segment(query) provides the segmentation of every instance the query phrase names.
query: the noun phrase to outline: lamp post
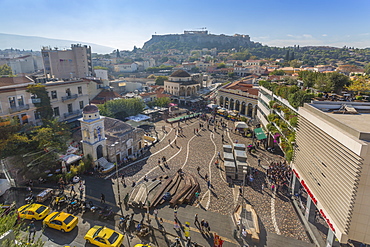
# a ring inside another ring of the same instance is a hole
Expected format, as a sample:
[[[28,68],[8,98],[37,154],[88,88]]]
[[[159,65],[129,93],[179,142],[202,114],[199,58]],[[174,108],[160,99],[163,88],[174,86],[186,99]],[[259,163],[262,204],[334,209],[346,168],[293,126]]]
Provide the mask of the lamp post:
[[[122,201],[121,202],[120,191],[119,182],[118,165],[116,151],[116,145],[120,143],[118,142],[116,142],[110,146],[114,147],[115,162],[116,170],[116,175],[117,179],[116,184],[117,182],[118,199],[118,204],[120,208],[122,216],[123,216]]]

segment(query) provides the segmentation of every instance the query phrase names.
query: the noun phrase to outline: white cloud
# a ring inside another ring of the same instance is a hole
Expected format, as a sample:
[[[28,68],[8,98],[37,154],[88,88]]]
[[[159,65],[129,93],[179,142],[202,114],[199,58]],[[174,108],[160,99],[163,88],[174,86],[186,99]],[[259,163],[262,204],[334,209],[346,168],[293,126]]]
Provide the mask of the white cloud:
[[[322,34],[323,37],[327,37],[329,35],[325,34]]]
[[[312,37],[313,39],[312,35],[308,34],[303,34],[302,36],[305,38],[311,39]]]

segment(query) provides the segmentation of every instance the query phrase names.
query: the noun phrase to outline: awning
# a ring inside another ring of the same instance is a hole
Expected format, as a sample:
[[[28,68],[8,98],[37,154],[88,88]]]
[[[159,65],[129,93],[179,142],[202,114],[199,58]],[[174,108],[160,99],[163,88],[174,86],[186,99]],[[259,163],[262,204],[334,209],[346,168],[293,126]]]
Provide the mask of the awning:
[[[257,128],[253,130],[255,131],[254,132],[258,140],[266,139],[267,137],[262,128]]]
[[[239,128],[243,129],[248,128],[248,125],[244,122],[236,122],[235,124],[235,128]]]
[[[69,154],[67,155],[59,157],[68,165],[73,163],[81,159],[83,157],[73,154]]]
[[[144,135],[144,140],[151,141],[149,142],[154,142],[156,139],[152,137]]]

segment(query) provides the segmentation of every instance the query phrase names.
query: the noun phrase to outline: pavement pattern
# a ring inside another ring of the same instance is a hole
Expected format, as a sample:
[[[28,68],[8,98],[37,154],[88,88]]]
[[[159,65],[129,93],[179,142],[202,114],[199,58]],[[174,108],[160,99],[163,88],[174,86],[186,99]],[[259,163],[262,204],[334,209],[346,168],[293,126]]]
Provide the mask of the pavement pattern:
[[[163,121],[156,123],[156,129],[161,142],[150,148],[150,156],[137,161],[127,167],[120,169],[119,173],[125,175],[125,183],[130,186],[133,181],[137,183],[144,179],[145,174],[149,179],[166,175],[172,176],[180,167],[185,172],[194,173],[200,183],[201,191],[201,205],[192,205],[223,215],[231,215],[237,205],[244,200],[255,208],[260,220],[260,227],[265,231],[307,242],[310,242],[289,198],[280,193],[276,194],[270,190],[268,185],[262,191],[262,184],[265,180],[265,168],[271,161],[280,161],[283,157],[269,153],[264,149],[258,148],[256,153],[248,155],[248,164],[258,170],[252,185],[245,187],[244,198],[239,195],[239,185],[230,185],[226,182],[223,164],[218,169],[214,164],[219,150],[222,154],[222,144],[230,144],[236,140],[247,145],[253,142],[250,138],[243,137],[232,131],[233,121],[222,120],[228,122],[229,129],[215,128],[212,124],[208,130],[205,122],[199,119],[193,119],[181,123],[182,133],[178,134],[179,125],[173,123],[173,127]],[[158,159],[165,156],[168,162],[168,168],[158,164]],[[209,190],[205,178],[206,174],[211,182]],[[206,127],[201,131],[198,123],[203,123]],[[221,137],[223,133],[226,142],[222,143]],[[197,171],[198,165],[201,169],[199,175]],[[258,165],[258,157],[261,161],[261,166]],[[161,130],[165,125],[165,131]],[[116,176],[112,174],[108,178]],[[199,134],[195,133],[198,128]],[[218,116],[218,121],[222,118]]]

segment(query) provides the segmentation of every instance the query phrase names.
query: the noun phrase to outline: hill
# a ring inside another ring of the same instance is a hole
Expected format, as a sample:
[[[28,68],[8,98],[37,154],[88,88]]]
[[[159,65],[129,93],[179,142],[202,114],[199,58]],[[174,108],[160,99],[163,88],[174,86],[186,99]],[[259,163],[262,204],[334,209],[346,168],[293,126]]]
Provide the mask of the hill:
[[[92,53],[99,53],[104,54],[112,52],[114,48],[104,46],[86,42],[66,40],[54,39],[32,36],[17,35],[11,34],[0,33],[0,49],[8,49],[13,48],[15,49],[36,50],[40,51],[43,46],[46,46],[62,48],[70,48],[72,44],[80,43],[86,45],[92,46]]]
[[[208,31],[184,31],[184,34],[155,35],[152,35],[152,38],[148,41],[144,43],[143,50],[150,51],[157,51],[171,49],[186,50],[190,50],[206,48],[211,49],[216,47],[218,51],[231,49],[234,48],[248,48],[252,47],[261,46],[261,44],[250,41],[249,35],[240,35],[236,34],[233,36],[208,34]]]

